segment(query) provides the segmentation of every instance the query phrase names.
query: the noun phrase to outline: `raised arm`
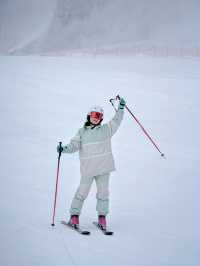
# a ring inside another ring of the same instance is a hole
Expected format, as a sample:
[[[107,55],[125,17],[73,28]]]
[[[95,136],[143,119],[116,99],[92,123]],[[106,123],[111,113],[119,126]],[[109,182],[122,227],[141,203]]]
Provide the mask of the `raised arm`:
[[[121,97],[118,107],[118,109],[114,116],[110,121],[109,123],[108,121],[109,130],[110,128],[111,137],[115,134],[119,127],[123,118],[124,114],[124,108],[126,103],[124,99],[122,98]]]

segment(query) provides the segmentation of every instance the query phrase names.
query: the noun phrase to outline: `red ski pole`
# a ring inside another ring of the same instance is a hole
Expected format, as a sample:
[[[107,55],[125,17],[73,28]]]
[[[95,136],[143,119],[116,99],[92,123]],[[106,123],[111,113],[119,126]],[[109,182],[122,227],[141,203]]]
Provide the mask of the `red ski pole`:
[[[54,220],[55,218],[55,214],[56,206],[57,198],[58,182],[59,173],[60,163],[61,152],[59,152],[58,159],[57,169],[56,182],[55,192],[54,201],[53,209],[52,224],[50,225],[55,226]],[[61,151],[62,145],[61,147],[62,143],[63,142],[59,142],[60,149]]]
[[[131,115],[140,127],[144,133],[149,139],[151,142],[161,155],[161,156],[165,158],[164,155],[165,154],[161,152],[159,148],[153,140],[145,129],[137,118],[131,111],[127,106],[126,104],[125,107],[127,110]],[[120,96],[118,95],[117,94],[116,99],[119,99],[120,101]]]

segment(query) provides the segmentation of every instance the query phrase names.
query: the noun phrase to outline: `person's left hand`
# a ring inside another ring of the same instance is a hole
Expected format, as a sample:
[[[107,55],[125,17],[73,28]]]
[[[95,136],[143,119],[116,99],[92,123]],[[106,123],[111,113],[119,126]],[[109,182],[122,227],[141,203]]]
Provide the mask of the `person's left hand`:
[[[122,98],[120,98],[119,106],[118,109],[124,109],[125,105],[126,105],[126,101]]]

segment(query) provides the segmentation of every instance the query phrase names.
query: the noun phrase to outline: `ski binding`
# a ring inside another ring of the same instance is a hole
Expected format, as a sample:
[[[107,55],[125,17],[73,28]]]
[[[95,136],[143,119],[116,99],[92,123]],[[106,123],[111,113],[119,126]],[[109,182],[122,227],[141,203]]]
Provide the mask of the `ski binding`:
[[[102,226],[98,223],[97,222],[93,222],[94,225],[100,230],[101,230],[101,232],[105,235],[112,235],[115,233],[113,232],[108,230]]]
[[[74,230],[81,234],[86,235],[90,235],[90,231],[84,230],[79,227],[79,225],[72,225],[72,224],[68,222],[68,223],[65,221],[61,221],[61,224],[65,225],[66,226],[67,226],[73,230]]]

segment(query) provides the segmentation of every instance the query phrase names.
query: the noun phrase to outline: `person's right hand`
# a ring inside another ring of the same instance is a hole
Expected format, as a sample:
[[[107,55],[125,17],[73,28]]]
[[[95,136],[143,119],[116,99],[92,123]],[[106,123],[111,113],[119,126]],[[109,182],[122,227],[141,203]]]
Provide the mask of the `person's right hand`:
[[[57,151],[60,155],[62,153],[63,149],[62,145],[59,144],[57,147]]]

